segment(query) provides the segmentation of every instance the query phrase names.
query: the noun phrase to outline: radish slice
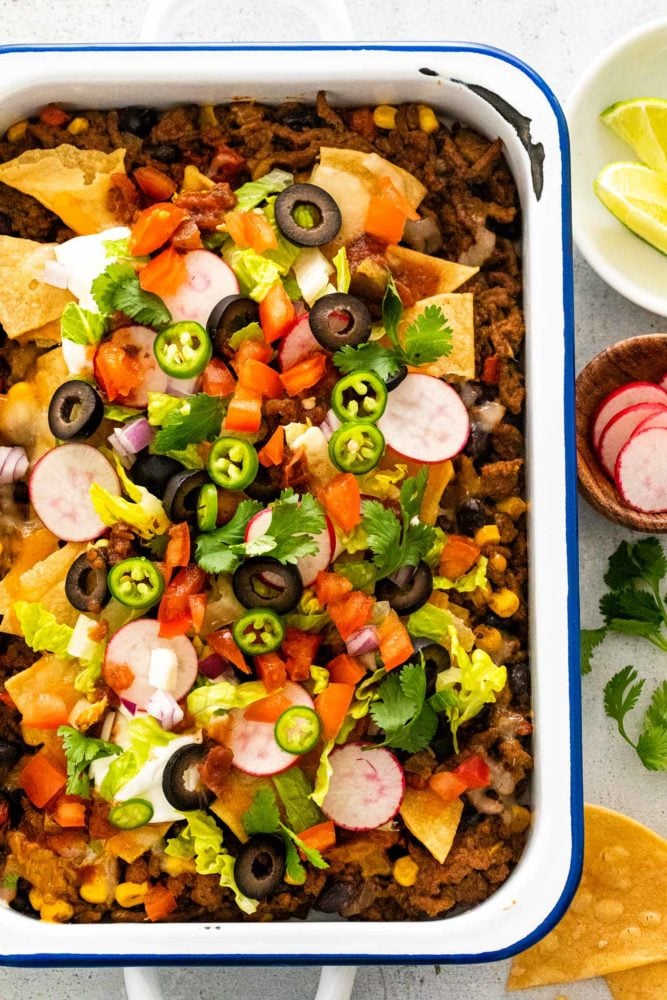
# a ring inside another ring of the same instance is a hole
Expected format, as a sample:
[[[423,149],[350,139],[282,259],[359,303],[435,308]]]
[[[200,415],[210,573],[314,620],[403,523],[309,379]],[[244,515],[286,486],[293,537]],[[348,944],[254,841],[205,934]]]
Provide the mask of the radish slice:
[[[611,392],[601,401],[593,415],[591,422],[591,436],[593,445],[597,453],[602,435],[607,425],[614,416],[623,410],[640,403],[660,403],[667,406],[667,391],[654,383],[646,382],[631,382]]]
[[[245,773],[256,776],[264,776],[280,773],[291,766],[299,759],[298,755],[291,754],[281,749],[274,736],[275,723],[248,721],[245,717],[245,710],[235,709],[229,713],[230,725],[226,739],[227,744],[233,755],[232,765]],[[313,708],[313,702],[306,690],[297,684],[290,682],[279,693],[293,705],[300,705]]]
[[[155,331],[143,326],[133,325],[116,330],[111,339],[112,343],[125,349],[141,365],[143,372],[142,384],[123,397],[123,404],[139,408],[145,408],[148,404],[148,392],[166,392],[168,377],[159,366],[154,356],[153,347],[156,336]]]
[[[219,301],[229,295],[239,293],[239,285],[232,269],[215,254],[205,250],[195,250],[185,254],[185,261],[187,276],[175,293],[162,296],[164,302],[171,313],[173,321],[193,320],[205,327],[212,311]]]
[[[196,679],[198,670],[198,657],[192,642],[186,637],[160,638],[158,621],[147,619],[141,619],[124,625],[110,640],[105,653],[105,670],[109,678],[113,680],[113,668],[128,667],[135,676],[131,686],[116,691],[123,700],[132,702],[140,709],[146,710],[156,690],[148,681],[152,650],[159,649],[172,650],[178,661],[176,682],[170,693],[176,702],[184,697],[191,689]]]
[[[395,756],[385,748],[365,748],[363,743],[351,743],[333,751],[329,759],[333,771],[329,788],[322,807],[324,814],[338,826],[348,830],[361,831],[375,829],[391,820],[398,812],[403,800],[405,789],[404,772]]]
[[[667,372],[665,372],[659,382],[660,387],[666,390],[667,392]]]
[[[617,413],[607,424],[600,439],[598,453],[602,466],[613,479],[616,460],[621,449],[641,423],[648,417],[663,413],[667,414],[667,408],[660,404],[652,403],[637,403]]]
[[[667,409],[661,408],[660,412],[646,418],[636,429],[633,434],[652,428],[667,428]]]
[[[402,456],[427,464],[435,464],[447,460],[460,452],[464,448],[468,438],[470,427],[468,412],[459,396],[451,386],[437,378],[419,373],[411,373],[394,389],[389,393],[387,407],[377,425],[383,434],[387,445]]]
[[[615,478],[618,489],[624,501],[636,510],[649,513],[667,511],[667,428],[652,428],[634,434],[619,453],[615,468]]]
[[[318,551],[314,554],[298,559],[296,565],[300,573],[304,587],[313,584],[319,572],[325,570],[331,563],[337,542],[334,526],[326,514],[326,527],[315,539],[318,545]],[[245,535],[245,541],[250,542],[268,533],[273,515],[270,509],[265,509],[254,516],[247,524]],[[267,555],[271,555],[270,551]]]
[[[284,370],[305,359],[314,353],[322,350],[322,347],[311,332],[308,315],[306,313],[281,340],[278,350],[278,359],[281,369]]]
[[[90,488],[93,483],[97,483],[113,495],[120,495],[120,486],[118,478],[111,464],[96,448],[85,444],[73,443],[60,446],[49,451],[34,465],[29,484],[30,498],[37,515],[51,532],[61,539],[79,542],[97,538],[107,529],[95,511],[90,496]]]

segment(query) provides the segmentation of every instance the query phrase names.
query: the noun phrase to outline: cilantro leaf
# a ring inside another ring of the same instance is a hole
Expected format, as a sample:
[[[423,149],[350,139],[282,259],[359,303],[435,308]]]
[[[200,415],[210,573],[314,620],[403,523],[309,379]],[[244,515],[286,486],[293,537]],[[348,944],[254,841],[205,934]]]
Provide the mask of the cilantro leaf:
[[[141,324],[159,329],[171,323],[172,317],[164,302],[155,294],[144,291],[141,287],[138,275],[130,261],[116,261],[107,267],[105,271],[92,282],[92,295],[102,314],[108,317],[119,311]]]
[[[402,512],[407,519],[411,520],[419,515],[428,477],[428,471],[423,467],[416,476],[406,478],[402,484],[400,490],[400,504]]]
[[[321,823],[324,817],[321,811],[311,798],[313,786],[310,780],[299,767],[292,767],[286,771],[273,776],[273,783],[285,809],[288,821],[291,827],[297,834],[304,830]]]
[[[628,590],[613,591],[603,595],[600,604],[600,610],[608,624],[615,619],[634,620],[653,625],[658,629],[662,621],[662,612],[654,596],[647,591],[627,589]]]
[[[625,667],[614,675],[607,683],[604,690],[604,704],[606,715],[617,722],[621,735],[628,739],[623,727],[625,716],[635,707],[643,689],[645,683],[643,679],[637,680],[638,676],[637,671],[630,665]]]
[[[609,559],[608,569],[603,580],[613,590],[621,590],[632,586],[637,580],[645,582],[655,590],[658,586],[660,581],[667,573],[667,561],[660,541],[653,536],[635,543],[623,542]]]
[[[157,433],[152,443],[151,451],[155,453],[185,449],[188,444],[207,440],[219,434],[226,403],[223,399],[202,393],[187,398],[178,406],[166,415],[163,426]]]
[[[122,747],[96,738],[89,737],[77,730],[69,726],[61,726],[57,731],[63,742],[63,747],[67,760],[67,783],[66,790],[68,794],[80,796],[87,799],[90,795],[90,780],[88,772],[89,766],[97,759],[122,754]]]
[[[374,500],[370,500],[362,502],[362,525],[367,537],[367,544],[373,555],[373,560],[378,578],[388,576],[396,568],[397,556],[400,550],[401,530],[401,524],[395,514],[378,501]]]
[[[395,348],[401,349],[398,339],[398,328],[403,312],[403,304],[397,289],[392,273],[388,270],[387,275],[387,283],[382,303],[382,322],[386,332]]]
[[[385,739],[382,745],[389,746],[412,753],[418,752],[429,745],[436,731],[438,722],[436,713],[426,700],[426,679],[424,663],[408,664],[402,668],[398,676],[394,671],[380,684],[378,691],[378,699],[371,703],[370,712],[374,721],[385,733]]]
[[[404,349],[407,363],[417,366],[427,364],[451,353],[453,332],[446,319],[439,305],[430,305],[425,308],[408,327],[404,335]]]
[[[258,791],[250,807],[243,815],[242,819],[246,832],[250,836],[262,833],[270,834],[277,831],[281,822],[275,796],[271,789],[265,788]]]
[[[594,650],[605,639],[607,632],[607,628],[603,626],[597,629],[582,629],[580,635],[581,665],[581,674],[585,675],[591,672],[591,657]]]
[[[297,884],[304,884],[306,875],[299,856],[299,850],[315,868],[325,869],[329,867],[318,851],[305,845],[294,831],[282,823],[274,792],[266,787],[257,793],[250,808],[243,814],[242,821],[247,834],[251,836],[257,834],[277,834],[282,836],[285,848],[287,876]]]
[[[274,558],[283,563],[296,563],[299,558],[317,553],[319,546],[317,538],[325,529],[326,523],[323,509],[318,501],[310,494],[305,494],[300,498],[291,490],[284,490],[279,499],[271,508],[272,516],[266,534],[246,544],[246,554],[250,556],[263,554],[267,552]]]
[[[400,370],[402,363],[400,356],[396,351],[385,347],[376,342],[370,341],[357,347],[347,345],[333,355],[334,365],[344,374],[349,374],[361,369],[374,371],[384,382]]]
[[[373,553],[372,558],[376,571],[376,578],[382,578],[390,575],[402,566],[416,566],[430,551],[436,539],[435,529],[418,520],[428,474],[426,469],[421,469],[416,477],[410,477],[403,482],[400,492],[401,520],[390,510],[376,500],[367,500],[362,503],[362,526],[367,536],[368,546]]]

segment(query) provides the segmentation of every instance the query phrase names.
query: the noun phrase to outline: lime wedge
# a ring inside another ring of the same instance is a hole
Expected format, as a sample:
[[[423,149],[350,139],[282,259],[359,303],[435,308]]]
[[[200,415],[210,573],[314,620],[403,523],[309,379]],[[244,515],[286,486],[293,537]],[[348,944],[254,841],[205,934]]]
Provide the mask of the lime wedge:
[[[642,98],[615,103],[602,112],[601,119],[607,125],[634,150],[642,161],[655,170],[667,174],[667,100],[659,98]]]
[[[667,176],[636,162],[613,162],[604,167],[594,182],[594,190],[600,200],[618,220],[643,239],[663,253],[667,254]]]

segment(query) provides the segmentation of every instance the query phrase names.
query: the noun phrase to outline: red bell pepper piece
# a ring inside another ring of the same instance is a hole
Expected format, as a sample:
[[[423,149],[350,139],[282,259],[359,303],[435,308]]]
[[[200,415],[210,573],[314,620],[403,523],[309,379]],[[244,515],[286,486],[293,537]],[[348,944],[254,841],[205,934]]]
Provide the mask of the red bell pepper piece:
[[[319,604],[326,607],[331,601],[338,600],[343,597],[352,590],[352,583],[348,578],[339,573],[332,572],[320,571],[316,578],[314,588],[316,597]]]
[[[213,650],[244,673],[250,674],[251,670],[246,661],[243,653],[236,643],[229,628],[224,628],[217,631],[210,633],[206,636],[206,642]]]
[[[191,540],[189,528],[186,522],[181,522],[173,525],[169,530],[169,540],[165,554],[165,564],[169,567],[186,567],[190,561],[191,545]]]
[[[285,335],[294,323],[295,317],[295,309],[281,282],[277,281],[270,289],[259,305],[259,320],[266,342],[270,344]]]
[[[286,658],[286,668],[287,674],[292,681],[300,681],[308,679],[310,675],[310,668],[315,660],[317,652],[322,641],[322,636],[316,633],[307,633],[295,628],[287,628],[281,647],[281,651]]]
[[[346,533],[351,532],[361,521],[361,501],[359,485],[355,476],[351,473],[340,473],[332,478],[319,492],[318,496],[330,518]]]
[[[284,389],[280,377],[276,371],[263,362],[251,358],[238,365],[237,369],[240,385],[257,391],[267,398],[281,398],[284,394]]]
[[[236,380],[225,363],[218,358],[214,358],[207,366],[203,372],[202,381],[202,391],[209,396],[224,397],[229,395],[234,392],[236,385]]]
[[[259,679],[263,682],[267,692],[274,692],[283,688],[287,681],[286,664],[276,652],[254,656],[254,660],[256,672]]]
[[[294,396],[316,385],[325,374],[327,366],[327,356],[321,353],[316,353],[287,369],[279,376],[284,387],[290,397]]]
[[[161,297],[175,293],[187,278],[187,270],[185,260],[185,256],[172,247],[169,247],[148,263],[139,273],[139,284],[144,291],[151,292]]]
[[[407,630],[394,611],[391,611],[387,618],[378,628],[378,637],[380,644],[380,653],[385,669],[389,671],[402,664],[414,653],[413,645]]]
[[[146,894],[144,901],[145,910],[149,920],[153,922],[160,920],[168,916],[177,906],[177,900],[169,889],[161,883],[151,887]]]
[[[467,788],[465,781],[461,780],[454,772],[442,771],[431,775],[428,782],[429,788],[446,802],[452,801],[460,796]]]
[[[458,778],[466,783],[466,787],[470,789],[488,787],[490,780],[490,771],[489,767],[483,759],[478,755],[472,755],[466,759],[454,769],[454,773]]]
[[[340,730],[352,701],[355,689],[354,685],[334,682],[329,684],[315,699],[314,703],[316,711],[322,723],[322,736],[325,741],[334,739]]]
[[[66,776],[65,769],[51,759],[43,749],[30,758],[19,774],[18,783],[33,804],[38,808],[44,808],[47,804],[64,790],[66,783]]]
[[[353,591],[339,599],[331,602],[327,609],[331,618],[344,641],[356,631],[366,625],[370,620],[374,603],[373,598],[359,591]]]

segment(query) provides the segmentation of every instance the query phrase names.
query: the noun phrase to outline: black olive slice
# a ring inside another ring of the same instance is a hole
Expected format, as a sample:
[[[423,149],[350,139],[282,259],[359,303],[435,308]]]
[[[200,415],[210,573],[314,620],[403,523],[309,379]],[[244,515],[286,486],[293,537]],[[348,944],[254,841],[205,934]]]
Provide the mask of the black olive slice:
[[[225,297],[214,307],[207,321],[206,328],[217,354],[222,355],[229,355],[232,351],[228,344],[229,340],[235,333],[259,319],[259,305],[253,299],[237,294],[233,294]]]
[[[88,553],[84,552],[74,560],[67,573],[65,581],[65,594],[70,604],[80,612],[98,613],[107,602],[109,597],[106,568],[95,568],[88,557]]]
[[[258,500],[267,503],[278,498],[282,489],[272,481],[265,467],[260,465],[254,480],[245,486],[243,492],[252,499]],[[258,443],[257,448],[261,446]]]
[[[234,876],[238,887],[243,894],[253,899],[264,899],[274,891],[282,881],[285,871],[285,854],[283,842],[272,835],[260,834],[252,837],[239,851],[234,868]]]
[[[147,450],[143,450],[137,457],[131,471],[131,477],[135,484],[143,487],[159,499],[163,497],[167,484],[172,477],[183,470],[183,466],[176,460],[166,456],[150,454]]]
[[[407,376],[408,372],[407,366],[402,365],[396,373],[390,376],[384,381],[388,392],[398,387],[404,380]]]
[[[163,501],[166,512],[172,521],[192,521],[196,518],[198,497],[200,488],[210,481],[206,473],[200,470],[181,470],[168,480],[164,493]]]
[[[245,608],[263,608],[272,610],[279,614],[287,613],[296,607],[303,593],[303,583],[298,569],[292,565],[283,565],[278,560],[268,557],[258,556],[245,560],[232,576],[232,588],[237,599]]]
[[[81,440],[88,438],[99,428],[104,415],[104,406],[101,396],[93,386],[86,382],[74,379],[63,383],[55,392],[49,404],[48,417],[49,428],[54,437],[62,441]]]
[[[400,615],[410,615],[425,604],[431,596],[433,589],[433,578],[431,570],[425,562],[420,562],[403,586],[398,585],[388,578],[379,581],[376,587],[376,599],[383,601],[388,601],[392,608]]]
[[[191,744],[180,748],[170,757],[163,772],[162,787],[166,799],[175,809],[184,811],[206,809],[208,805],[216,796],[203,782],[198,769],[209,751],[200,744]]]
[[[345,346],[356,346],[368,340],[372,327],[372,317],[366,305],[355,297],[344,293],[333,293],[321,297],[314,304],[309,313],[309,324],[314,337],[328,351],[336,351]]]
[[[342,219],[340,209],[330,194],[323,189],[313,184],[302,183],[290,186],[277,196],[274,207],[276,224],[285,237],[296,245],[306,247],[318,247],[329,243],[337,234],[341,227]],[[302,225],[295,217],[299,208],[309,209],[313,225]]]

